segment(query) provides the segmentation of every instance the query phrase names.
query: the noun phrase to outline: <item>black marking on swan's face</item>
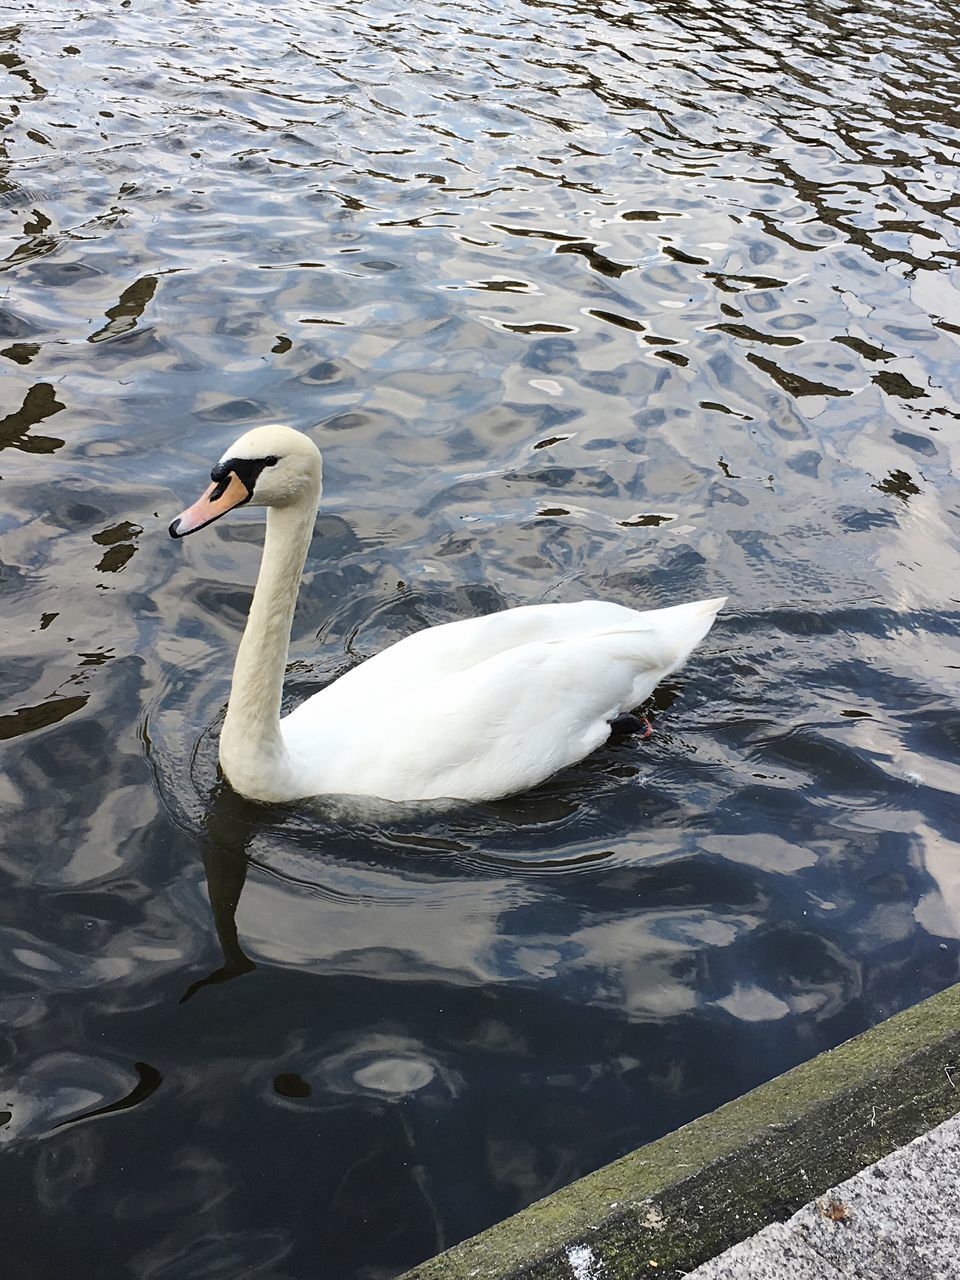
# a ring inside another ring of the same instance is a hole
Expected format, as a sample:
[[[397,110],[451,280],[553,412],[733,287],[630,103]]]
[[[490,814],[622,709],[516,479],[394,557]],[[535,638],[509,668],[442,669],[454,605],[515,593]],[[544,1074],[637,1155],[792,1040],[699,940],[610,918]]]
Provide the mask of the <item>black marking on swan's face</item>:
[[[247,496],[239,505],[244,505],[251,500],[257,480],[266,467],[276,465],[279,459],[275,454],[259,459],[247,459],[229,458],[215,464],[210,472],[211,478],[218,486],[211,495],[211,501],[219,498],[225,492],[231,472],[241,481],[247,491]]]

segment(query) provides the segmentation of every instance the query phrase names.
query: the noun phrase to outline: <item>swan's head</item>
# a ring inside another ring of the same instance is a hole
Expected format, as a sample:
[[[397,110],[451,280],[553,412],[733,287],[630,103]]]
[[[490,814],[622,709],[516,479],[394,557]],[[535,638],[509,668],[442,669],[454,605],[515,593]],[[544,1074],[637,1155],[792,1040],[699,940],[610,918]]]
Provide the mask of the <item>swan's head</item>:
[[[235,507],[248,504],[271,507],[281,507],[318,500],[321,488],[322,468],[320,451],[305,434],[283,425],[268,425],[253,429],[235,441],[211,470],[211,484],[198,501],[184,511],[170,524],[169,531],[172,537],[179,538],[203,528]]]

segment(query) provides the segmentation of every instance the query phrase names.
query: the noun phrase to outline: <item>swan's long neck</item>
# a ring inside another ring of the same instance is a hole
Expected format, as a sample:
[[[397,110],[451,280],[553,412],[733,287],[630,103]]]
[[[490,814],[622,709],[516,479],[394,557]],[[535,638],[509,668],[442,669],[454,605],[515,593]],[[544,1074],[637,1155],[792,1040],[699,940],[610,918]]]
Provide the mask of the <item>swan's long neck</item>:
[[[220,738],[220,762],[233,787],[249,797],[267,800],[282,799],[289,767],[280,732],[280,706],[293,617],[304,563],[313,531],[319,497],[319,491],[300,503],[268,509],[263,556],[248,618],[235,663],[228,708]]]

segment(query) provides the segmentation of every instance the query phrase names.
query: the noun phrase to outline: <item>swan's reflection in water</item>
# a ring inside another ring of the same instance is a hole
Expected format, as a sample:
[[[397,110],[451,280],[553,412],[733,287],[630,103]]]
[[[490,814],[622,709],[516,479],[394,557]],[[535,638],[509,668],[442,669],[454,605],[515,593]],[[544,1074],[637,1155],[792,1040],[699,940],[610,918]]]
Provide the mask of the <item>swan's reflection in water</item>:
[[[248,849],[264,816],[265,807],[238,796],[226,783],[219,782],[213,789],[204,826],[202,846],[202,859],[214,925],[223,956],[223,963],[207,975],[192,982],[182,996],[181,1003],[188,1001],[203,987],[225,982],[254,970],[257,966],[247,955],[239,941],[236,919],[237,909],[248,874]]]

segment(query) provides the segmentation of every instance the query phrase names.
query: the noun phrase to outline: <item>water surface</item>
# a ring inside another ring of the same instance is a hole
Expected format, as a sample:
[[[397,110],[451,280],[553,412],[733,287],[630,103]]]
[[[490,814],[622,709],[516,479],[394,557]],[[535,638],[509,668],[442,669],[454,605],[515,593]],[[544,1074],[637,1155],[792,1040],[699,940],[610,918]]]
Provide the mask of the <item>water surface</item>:
[[[923,1],[801,4],[503,2],[262,6],[245,0],[40,2],[2,12],[0,436],[3,673],[0,859],[0,1132],[6,1266],[21,1280],[58,1276],[381,1280],[957,979],[960,602],[959,366],[960,28],[951,6]],[[291,702],[416,627],[528,602],[600,597],[648,606],[729,592],[732,603],[690,667],[657,693],[652,740],[621,739],[528,797],[442,813],[313,804],[281,810],[247,805],[217,783],[214,743],[263,535],[257,512],[242,512],[179,545],[165,531],[234,436],[269,419],[308,429],[325,454],[326,492],[293,634]]]

